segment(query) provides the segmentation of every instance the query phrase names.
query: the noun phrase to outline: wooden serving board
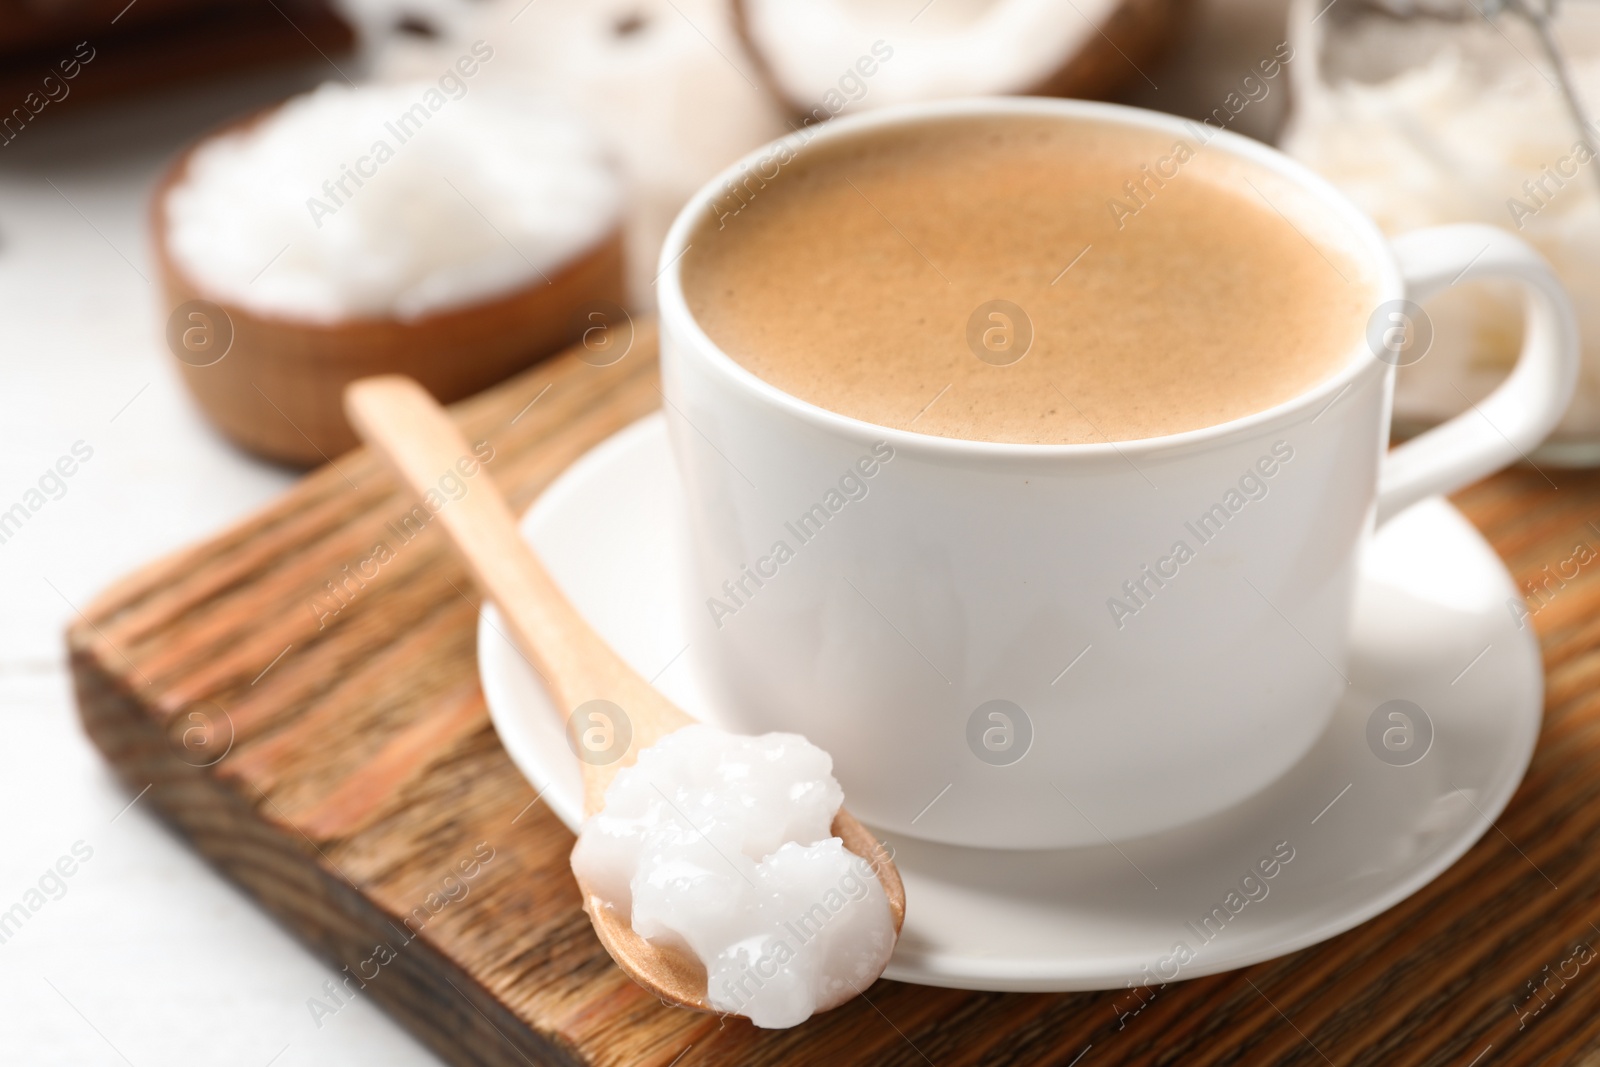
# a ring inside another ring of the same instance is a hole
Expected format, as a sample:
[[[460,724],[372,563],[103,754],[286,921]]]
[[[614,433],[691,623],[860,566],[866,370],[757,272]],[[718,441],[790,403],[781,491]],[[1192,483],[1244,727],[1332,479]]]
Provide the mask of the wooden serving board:
[[[405,542],[394,524],[413,507],[372,457],[359,450],[312,474],[271,507],[214,539],[144,568],[106,592],[67,633],[79,703],[87,730],[128,784],[276,916],[449,1062],[466,1065],[727,1065],[1340,1064],[1600,1064],[1600,854],[1600,566],[1582,566],[1535,614],[1549,678],[1544,730],[1527,779],[1494,829],[1440,879],[1389,912],[1338,938],[1277,961],[1153,990],[1053,995],[978,994],[880,981],[860,1000],[785,1032],[664,1007],[619,974],[591,933],[567,865],[572,836],[536,799],[497,741],[478,685],[474,652],[477,594],[432,524]],[[654,333],[642,324],[632,353],[608,369],[564,355],[454,408],[470,440],[493,444],[489,474],[521,507],[591,445],[658,406]],[[1600,551],[1600,474],[1510,471],[1461,494],[1459,501],[1523,581],[1540,580],[1583,544]]]

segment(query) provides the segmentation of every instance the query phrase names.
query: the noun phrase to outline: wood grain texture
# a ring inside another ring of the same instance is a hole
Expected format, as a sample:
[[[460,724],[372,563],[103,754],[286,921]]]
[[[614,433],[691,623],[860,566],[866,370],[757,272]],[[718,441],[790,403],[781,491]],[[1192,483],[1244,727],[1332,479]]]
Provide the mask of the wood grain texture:
[[[451,1063],[467,1065],[915,1065],[1154,1064],[1455,1065],[1600,1063],[1600,561],[1562,567],[1580,544],[1600,553],[1600,474],[1513,470],[1462,493],[1458,500],[1524,583],[1545,583],[1529,603],[1544,649],[1549,692],[1543,733],[1526,780],[1495,827],[1440,879],[1387,913],[1327,943],[1247,969],[1150,990],[1058,995],[973,994],[880,981],[864,998],[784,1033],[662,1006],[622,976],[593,937],[566,861],[572,840],[510,763],[487,720],[474,663],[476,592],[431,522],[404,541],[395,526],[412,508],[373,458],[357,451],[310,475],[278,503],[214,539],[149,566],[108,590],[67,635],[86,728],[120,774],[219,867],[337,967]],[[585,449],[657,406],[653,335],[643,325],[632,353],[606,370],[564,355],[453,409],[469,441],[493,445],[486,472],[521,507]],[[1574,978],[1553,978],[1581,943],[1590,954]]]

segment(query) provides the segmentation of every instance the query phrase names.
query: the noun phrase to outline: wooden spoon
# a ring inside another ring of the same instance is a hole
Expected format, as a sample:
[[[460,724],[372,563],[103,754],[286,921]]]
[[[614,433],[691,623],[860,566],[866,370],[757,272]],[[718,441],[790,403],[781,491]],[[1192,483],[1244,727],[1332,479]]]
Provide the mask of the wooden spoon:
[[[605,791],[618,770],[632,763],[637,753],[665,735],[695,721],[629,667],[574,609],[521,535],[505,501],[487,475],[477,472],[474,453],[444,409],[413,379],[388,374],[354,382],[345,390],[345,410],[363,440],[382,455],[414,493],[446,501],[435,514],[484,593],[498,606],[520,651],[540,674],[556,708],[574,709],[591,700],[606,700],[624,710],[633,732],[629,749],[620,759],[604,764],[580,760],[586,818],[603,808]],[[580,882],[584,907],[602,944],[623,971],[663,1001],[711,1013],[703,967],[692,957],[650,944],[633,931],[628,916],[609,906]],[[897,870],[879,841],[842,807],[830,827],[847,849],[866,860],[883,884],[897,936],[904,919],[904,888]],[[441,493],[440,480],[452,476],[468,489],[458,500]]]

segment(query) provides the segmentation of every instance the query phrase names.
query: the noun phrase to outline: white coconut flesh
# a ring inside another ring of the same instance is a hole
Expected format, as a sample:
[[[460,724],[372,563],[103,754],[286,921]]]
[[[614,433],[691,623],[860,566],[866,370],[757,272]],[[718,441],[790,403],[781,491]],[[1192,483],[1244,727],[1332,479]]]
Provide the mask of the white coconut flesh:
[[[628,255],[631,305],[653,305],[658,253],[668,226],[690,194],[732,160],[787,131],[784,109],[772,99],[735,29],[727,0],[468,0],[481,5],[481,21],[472,32],[496,48],[496,60],[484,66],[483,78],[566,99],[596,131],[627,179]]]
[[[1052,79],[1091,40],[1118,5],[1118,0],[861,0],[741,0],[749,43],[760,53],[780,93],[799,110],[825,110],[860,110],[925,99],[1025,92]]]

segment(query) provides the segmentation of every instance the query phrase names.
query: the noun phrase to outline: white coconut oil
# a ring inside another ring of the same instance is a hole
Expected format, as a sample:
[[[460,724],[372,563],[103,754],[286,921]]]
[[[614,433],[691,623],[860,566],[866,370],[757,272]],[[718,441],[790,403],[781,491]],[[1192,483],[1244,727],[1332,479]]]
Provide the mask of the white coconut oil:
[[[797,735],[772,733],[752,738],[697,723],[674,732],[640,753],[635,764],[620,771],[607,791],[604,810],[586,820],[571,859],[576,876],[610,906],[630,916],[632,929],[647,940],[694,955],[707,968],[709,1001],[717,1010],[745,1015],[761,1027],[788,1027],[859,994],[880,975],[893,949],[896,936],[887,898],[871,866],[832,835],[831,825],[844,800],[829,754]]]

